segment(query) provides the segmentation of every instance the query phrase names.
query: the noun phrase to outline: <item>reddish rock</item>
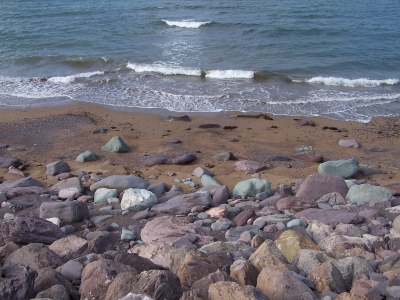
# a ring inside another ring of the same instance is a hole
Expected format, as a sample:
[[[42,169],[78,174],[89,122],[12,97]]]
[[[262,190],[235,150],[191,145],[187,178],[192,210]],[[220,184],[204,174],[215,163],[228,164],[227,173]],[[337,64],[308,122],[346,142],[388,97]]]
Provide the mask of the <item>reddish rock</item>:
[[[185,215],[189,213],[194,206],[198,206],[211,207],[213,203],[211,197],[205,194],[199,193],[194,193],[190,194],[184,194],[176,196],[163,203],[154,205],[152,206],[151,210],[156,212],[163,213],[167,213],[179,215]]]
[[[395,183],[391,183],[382,185],[380,186],[387,188],[391,190],[393,194],[393,196],[399,196],[400,194],[400,182],[393,182]]]
[[[257,282],[257,278],[260,272],[252,263],[243,259],[237,259],[230,267],[230,277],[238,283],[242,285],[249,285],[256,286]]]
[[[277,209],[281,211],[289,210],[291,211],[298,212],[304,210],[308,208],[313,208],[317,207],[317,205],[314,201],[310,200],[306,200],[299,198],[291,196],[292,197],[288,197],[280,199],[276,204]]]
[[[343,178],[339,176],[330,175],[322,174],[310,174],[306,179],[301,185],[296,194],[296,197],[311,200],[318,200],[323,196],[330,193],[336,192],[342,195],[343,198],[345,198],[347,194],[348,190],[347,184]]]
[[[323,162],[323,157],[320,155],[315,154],[313,151],[306,151],[297,153],[291,155],[292,158],[295,159],[311,162],[319,163]]]
[[[218,300],[222,299],[227,300],[236,300],[240,299],[253,300],[268,300],[268,297],[262,294],[261,291],[252,286],[243,286],[234,282],[218,282],[211,285],[208,292],[209,296],[208,300]]]
[[[48,192],[45,188],[36,186],[31,186],[29,187],[22,187],[6,188],[0,189],[0,192],[4,193],[7,199],[11,199],[16,197],[28,195],[39,195],[48,193]]]
[[[124,252],[117,254],[114,259],[114,262],[118,262],[132,267],[134,268],[140,273],[144,271],[148,271],[153,269],[157,270],[161,268],[155,264],[148,259],[140,256],[138,254],[134,253],[129,253]]]
[[[182,155],[168,157],[163,155],[161,155],[146,159],[142,164],[147,167],[151,167],[155,165],[166,164],[185,164],[193,161],[196,160],[196,156],[192,154],[186,154]]]
[[[204,277],[194,282],[191,289],[192,290],[196,292],[196,294],[204,299],[209,299],[208,290],[210,285],[211,285],[217,282],[226,281],[231,281],[231,279],[227,273],[223,271],[219,270],[215,272],[211,273]]]
[[[55,285],[59,284],[64,286],[67,290],[70,295],[74,295],[73,299],[79,299],[78,291],[74,288],[70,281],[58,273],[52,268],[51,267],[47,267],[40,270],[34,284],[35,291],[40,292],[50,288]]]
[[[334,210],[329,210],[329,211],[321,209],[315,208],[310,208],[305,210],[304,210],[295,214],[295,218],[299,218],[308,223],[310,223],[313,221],[318,221],[324,224],[334,226],[340,223],[349,224],[357,224],[362,222],[362,218],[356,213],[346,212]]]
[[[254,210],[245,210],[237,215],[233,220],[237,227],[247,225],[247,221],[251,218],[257,217],[256,216]]]
[[[61,258],[66,261],[80,257],[85,250],[87,250],[88,243],[89,242],[85,240],[74,235],[70,235],[66,237],[58,240],[52,243],[48,248],[55,253]]]
[[[331,262],[325,262],[321,264],[316,266],[312,269],[308,275],[308,278],[314,282],[316,291],[323,292],[329,290],[339,294],[347,291],[347,286],[340,272]]]
[[[264,163],[256,162],[258,161],[246,160],[242,160],[244,161],[239,161],[234,164],[234,170],[237,171],[245,172],[249,174],[255,173],[264,169],[266,169],[266,165]]]
[[[377,299],[382,299],[380,290],[378,289],[379,282],[371,280],[364,279],[360,279],[353,282],[353,283],[350,293],[352,296],[359,297],[362,299],[374,300]]]

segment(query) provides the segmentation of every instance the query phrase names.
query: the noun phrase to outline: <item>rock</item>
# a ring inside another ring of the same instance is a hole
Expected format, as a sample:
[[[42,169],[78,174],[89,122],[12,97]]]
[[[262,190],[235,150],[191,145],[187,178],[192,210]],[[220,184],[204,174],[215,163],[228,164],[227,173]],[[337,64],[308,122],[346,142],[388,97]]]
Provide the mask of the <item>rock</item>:
[[[221,152],[223,153],[218,153],[213,156],[213,158],[219,161],[224,161],[233,160],[234,158],[233,153],[231,152]]]
[[[282,161],[290,161],[293,159],[288,156],[282,155],[270,155],[272,156],[267,156],[266,159],[267,162]]]
[[[56,272],[53,268],[49,267],[47,267],[38,271],[38,276],[35,280],[35,284],[34,285],[35,291],[40,292],[44,291],[56,285],[61,285],[65,287],[68,292],[68,294],[75,294],[75,299],[78,299],[78,294],[71,282],[70,282],[60,274]],[[57,300],[59,296],[57,294]]]
[[[310,174],[306,179],[301,185],[296,194],[296,197],[304,199],[313,200],[318,200],[323,196],[329,193],[337,192],[344,198],[348,192],[348,188],[346,183],[343,178],[339,176],[320,174]]]
[[[350,292],[351,296],[355,298],[364,299],[382,299],[381,294],[381,293],[378,286],[379,282],[371,280],[363,279],[359,279],[354,282]]]
[[[243,259],[237,259],[230,267],[230,277],[236,281],[238,283],[242,285],[249,285],[256,286],[257,282],[257,278],[260,272],[253,264]]]
[[[68,292],[67,288],[63,285],[61,284],[56,284],[47,289],[42,291],[37,294],[35,299],[50,299],[65,300],[69,300],[71,299]]]
[[[20,264],[28,267],[37,272],[41,269],[48,267],[56,268],[64,263],[63,262],[60,257],[50,250],[46,245],[38,243],[31,243],[28,245],[24,246],[19,249],[15,251],[6,258],[5,264]]]
[[[154,299],[164,299],[179,300],[182,294],[182,290],[180,284],[179,279],[173,272],[162,270],[142,271],[139,275],[134,276],[128,272],[118,274],[108,289],[105,298],[107,300],[119,299],[126,294],[127,291],[136,294],[145,294],[150,296]]]
[[[75,189],[82,193],[84,192],[84,188],[82,182],[79,178],[75,177],[71,178],[69,178],[58,183],[54,185],[50,188],[51,191],[55,193],[59,193],[61,190],[70,189]]]
[[[182,155],[174,156],[169,157],[161,155],[146,159],[142,164],[143,165],[147,167],[151,167],[155,165],[164,164],[186,164],[191,162],[197,159],[197,157],[193,154],[186,154]]]
[[[164,144],[168,145],[175,144],[180,144],[183,142],[180,140],[175,138],[171,138],[173,139],[170,139],[164,142]]]
[[[11,264],[2,268],[3,277],[0,281],[0,298],[4,300],[25,299],[31,299],[36,293],[34,289],[34,283],[36,276],[36,272],[30,268],[18,264],[12,265]]]
[[[68,172],[70,171],[70,167],[66,162],[62,161],[58,161],[46,165],[46,174],[48,175],[55,176],[59,174]]]
[[[101,148],[102,151],[105,151],[117,153],[125,153],[130,151],[130,147],[118,136],[114,136],[102,147]]]
[[[147,189],[150,184],[148,181],[140,177],[129,175],[112,175],[101,180],[95,183],[90,186],[90,190],[93,192],[100,188],[116,189],[119,193],[129,188]]]
[[[329,290],[339,294],[347,291],[348,289],[347,285],[346,285],[340,272],[331,262],[324,262],[323,264],[317,265],[312,269],[308,275],[308,277],[314,282],[316,291],[323,292]]]
[[[311,208],[302,211],[295,214],[295,217],[300,219],[308,223],[314,221],[318,221],[322,223],[327,225],[334,226],[340,223],[349,224],[357,224],[362,222],[362,218],[356,213],[347,212],[334,210],[329,210],[329,211],[321,209],[315,208]]]
[[[378,202],[387,201],[391,199],[393,193],[389,189],[377,186],[373,186],[369,184],[362,184],[360,185],[353,185],[349,190],[346,196],[346,201],[354,203],[363,203]]]
[[[177,273],[178,269],[186,257],[186,253],[190,251],[184,248],[178,248],[174,246],[170,243],[164,242],[155,242],[157,241],[151,243],[138,245],[135,246],[128,251],[128,253],[134,253],[139,255],[140,257],[149,259],[155,264],[163,267],[170,270],[175,273]]]
[[[0,265],[3,265],[5,258],[9,256],[12,253],[20,248],[18,245],[13,242],[8,242],[8,243],[1,247],[0,248]],[[0,278],[1,276],[1,269],[0,271]]]
[[[176,196],[170,199],[166,202],[152,206],[152,211],[163,213],[167,213],[179,215],[188,214],[194,206],[198,206],[211,207],[213,203],[211,197],[208,195],[200,193],[194,193],[190,194],[184,194]]]
[[[400,194],[400,182],[392,182],[394,183],[384,184],[380,186],[390,189],[392,192],[393,196],[399,196]]]
[[[291,155],[291,156],[292,159],[296,159],[304,161],[319,163],[322,163],[323,161],[323,157],[320,155],[315,154],[315,152],[313,151],[303,151]]]
[[[306,223],[302,220],[298,219],[294,219],[292,220],[287,223],[287,227],[289,228],[295,226],[301,226],[305,228],[307,227],[307,223]]]
[[[303,249],[307,249],[319,251],[321,250],[317,245],[313,243],[304,236],[297,232],[292,230],[288,230],[283,232],[276,241],[276,245],[283,254],[288,261],[292,262],[295,255],[299,250]]]
[[[108,198],[113,198],[118,197],[118,191],[115,189],[101,188],[99,188],[95,191],[94,196],[94,202],[97,203],[103,202],[106,203]]]
[[[13,167],[18,168],[22,163],[19,159],[11,157],[0,157],[0,168],[6,168]]]
[[[246,172],[247,174],[251,174],[255,173],[264,169],[266,169],[266,165],[263,163],[261,163],[256,161],[248,160],[242,160],[244,161],[239,161],[234,164],[234,169],[235,171]]]
[[[29,187],[39,187],[43,188],[43,185],[35,179],[30,177],[25,177],[12,182],[9,182],[7,181],[0,184],[0,191],[2,192],[7,190],[8,189],[18,188]]]
[[[134,268],[140,273],[144,271],[148,271],[154,269],[158,270],[160,267],[152,262],[152,261],[144,257],[142,257],[135,253],[117,252],[115,253],[117,253],[114,258],[113,260],[116,262],[122,263],[122,264],[130,266]]]
[[[233,221],[237,227],[239,227],[247,224],[247,222],[250,218],[254,218],[256,215],[255,216],[255,211],[251,209],[247,210],[246,210],[238,214],[233,220]]]
[[[357,141],[350,139],[351,140],[340,139],[339,142],[339,146],[347,148],[352,148],[350,147],[356,148],[357,148],[357,149],[361,147],[361,146]]]
[[[206,174],[203,174],[201,178],[201,182],[203,186],[221,186],[221,184],[216,180],[210,176]]]
[[[151,207],[156,204],[157,204],[157,199],[156,195],[151,192],[144,189],[136,189],[130,188],[125,191],[121,201],[121,209],[124,210],[132,210],[139,211],[147,209]]]
[[[368,167],[360,167],[358,172],[362,175],[365,176],[370,176],[376,174],[387,174],[387,172],[383,170],[379,169],[372,168]]]
[[[213,173],[210,171],[206,169],[201,167],[197,167],[193,172],[193,175],[199,178],[201,178],[203,174],[210,175],[208,176],[213,176]]]
[[[354,176],[357,172],[359,168],[359,163],[357,159],[353,158],[346,160],[328,161],[323,163],[319,165],[318,170],[319,174],[324,174],[331,175],[340,176],[344,178],[350,178]]]
[[[130,241],[135,240],[136,236],[136,235],[135,231],[133,231],[126,229],[122,229],[120,240],[123,241]]]
[[[30,187],[20,187],[10,188],[0,189],[0,191],[4,192],[5,196],[9,199],[21,196],[32,195],[39,195],[48,193],[48,191],[44,188],[36,186],[32,186]]]
[[[211,273],[196,281],[192,284],[192,286],[191,290],[195,292],[197,296],[202,298],[203,299],[209,299],[209,293],[208,295],[209,286],[217,282],[227,281],[231,281],[230,277],[229,276],[226,272],[220,270],[216,270],[218,271]]]
[[[59,227],[48,221],[35,217],[17,216],[11,220],[4,220],[0,225],[0,232],[5,242],[14,242],[20,244],[38,243],[51,244],[56,240],[60,238],[65,237]]]
[[[79,280],[81,279],[81,273],[84,267],[82,263],[77,260],[70,260],[56,269],[57,272],[70,281]]]
[[[55,241],[50,245],[49,244],[49,249],[59,256],[59,257],[65,261],[78,258],[87,250],[88,246],[88,242],[85,240],[74,235],[70,235]]]
[[[159,241],[172,242],[178,238],[183,236],[187,234],[194,234],[199,238],[195,241],[196,245],[201,245],[206,244],[214,240],[214,239],[205,232],[202,228],[190,223],[185,223],[179,219],[173,217],[165,216],[156,218],[148,222],[141,231],[141,236],[142,240],[146,243],[150,243],[155,241]]]
[[[350,287],[352,286],[354,281],[360,278],[364,278],[369,276],[373,271],[371,267],[366,260],[362,257],[349,257],[339,260],[331,260],[332,264],[339,270],[347,286]]]
[[[89,150],[86,151],[82,153],[77,156],[76,161],[80,162],[97,161],[98,159],[97,155],[93,152]]]
[[[64,189],[60,190],[59,195],[58,193],[58,198],[61,199],[70,199],[68,198],[76,199],[80,197],[82,195],[80,191],[76,188],[67,188],[69,189]]]
[[[243,181],[238,182],[235,186],[233,190],[233,195],[236,196],[240,196],[244,197],[249,196],[255,197],[257,194],[261,193],[266,192],[270,195],[272,195],[271,185],[269,181],[264,179],[251,178]]]
[[[194,282],[211,273],[225,266],[228,266],[232,264],[232,260],[230,256],[224,252],[218,251],[210,253],[205,253],[197,250],[193,250],[188,252],[182,264],[179,268],[177,274],[181,281],[182,287],[190,287]]]
[[[61,222],[70,223],[78,222],[90,218],[90,215],[88,207],[86,204],[80,201],[67,201],[65,202],[43,202],[40,206],[40,218],[44,219],[56,217],[60,219]]]
[[[212,198],[213,202],[216,207],[222,204],[226,204],[228,199],[230,198],[230,193],[229,188],[225,185],[224,185],[217,188],[216,187],[214,194]]]
[[[271,300],[285,300],[300,299],[301,295],[308,293],[311,297],[315,297],[309,299],[317,299],[316,297],[308,286],[304,283],[286,271],[275,268],[266,267],[263,268],[258,277],[257,284],[257,289],[258,289]]]
[[[246,231],[248,231],[252,232],[252,234],[256,235],[260,233],[260,230],[258,226],[250,225],[246,225],[248,226],[244,226],[230,229],[226,232],[225,237],[227,241],[237,241],[242,233]]]
[[[208,292],[208,296],[209,295],[208,299],[213,300],[218,300],[222,299],[227,300],[245,299],[252,300],[268,300],[268,297],[264,295],[261,291],[252,286],[247,285],[245,286],[238,284],[234,282],[229,282],[221,281],[210,285]]]
[[[107,259],[100,259],[90,263],[82,270],[80,291],[81,295],[81,299],[103,299],[112,281],[114,280],[118,273],[127,272],[131,273],[132,275],[136,275],[137,271],[133,268],[129,266]]]
[[[249,245],[245,244],[245,243],[233,241],[231,242],[226,242],[216,241],[218,242],[214,242],[204,245],[198,250],[207,253],[209,253],[217,251],[222,251],[232,255],[236,252],[240,252],[244,253],[245,252],[249,249]]]
[[[336,192],[332,192],[334,193],[329,193],[323,196],[315,202],[320,203],[322,203],[327,204],[331,206],[338,205],[346,205],[347,203],[343,196],[340,194]]]
[[[151,185],[146,189],[156,195],[156,197],[160,197],[161,195],[165,193],[166,189],[166,186],[164,182],[160,182]]]
[[[286,197],[279,200],[276,204],[277,209],[281,211],[283,211],[287,210],[296,212],[301,211],[308,208],[313,208],[317,207],[317,205],[314,201],[310,200],[307,200],[291,196],[290,197]]]
[[[211,224],[211,229],[214,231],[224,231],[230,228],[231,226],[231,222],[226,222],[218,220],[217,221]]]

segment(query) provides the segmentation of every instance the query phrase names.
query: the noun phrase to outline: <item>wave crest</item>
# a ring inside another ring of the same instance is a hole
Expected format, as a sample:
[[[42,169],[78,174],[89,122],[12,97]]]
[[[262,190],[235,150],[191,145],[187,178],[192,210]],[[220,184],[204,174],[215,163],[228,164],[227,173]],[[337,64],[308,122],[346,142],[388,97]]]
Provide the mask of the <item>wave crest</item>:
[[[198,22],[191,20],[173,21],[163,19],[161,20],[167,24],[167,25],[172,26],[180,27],[185,28],[199,28],[200,26],[212,23],[212,21]]]
[[[365,78],[351,79],[335,77],[314,77],[305,81],[308,83],[318,83],[326,85],[334,86],[357,87],[375,87],[383,85],[394,85],[399,83],[399,79],[392,79],[374,80]]]
[[[211,71],[206,71],[206,75],[205,76],[209,78],[224,79],[241,79],[252,78],[254,77],[254,73],[253,71],[235,70],[209,70]]]
[[[105,73],[101,71],[96,71],[94,72],[78,73],[78,74],[66,76],[52,77],[48,78],[48,81],[55,83],[69,83],[75,81],[75,79],[80,78],[89,78],[89,77],[102,75]]]
[[[154,64],[140,64],[128,63],[126,67],[134,70],[139,73],[142,72],[151,72],[160,73],[164,75],[178,75],[197,76],[201,76],[203,72],[199,69],[189,68],[179,67],[169,66]]]

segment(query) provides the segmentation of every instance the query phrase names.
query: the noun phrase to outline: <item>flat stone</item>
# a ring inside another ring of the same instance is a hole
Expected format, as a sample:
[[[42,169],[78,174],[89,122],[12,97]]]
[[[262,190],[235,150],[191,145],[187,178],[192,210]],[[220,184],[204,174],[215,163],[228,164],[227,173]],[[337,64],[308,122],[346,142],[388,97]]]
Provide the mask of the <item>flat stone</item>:
[[[323,157],[320,155],[315,154],[315,152],[313,151],[303,151],[291,155],[291,158],[294,159],[311,162],[320,163],[323,161]]]
[[[95,183],[90,186],[90,191],[95,192],[99,188],[116,189],[119,193],[129,188],[134,188],[147,189],[150,184],[148,181],[140,177],[129,175],[112,175],[101,180]]]
[[[18,168],[22,163],[19,159],[11,157],[0,157],[0,168],[7,168],[7,169],[12,166]]]
[[[191,194],[182,194],[174,197],[163,203],[152,206],[151,210],[156,212],[163,213],[169,213],[178,215],[185,214],[189,213],[193,207],[198,206],[211,207],[213,203],[211,197],[208,195],[200,193],[193,193]]]
[[[223,153],[218,153],[213,156],[213,158],[219,161],[224,161],[233,160],[234,158],[233,153],[231,152],[221,152]]]
[[[99,223],[104,221],[108,219],[113,217],[113,215],[101,215],[97,216],[94,216],[90,218],[90,221],[93,223]]]
[[[244,161],[239,161],[234,164],[234,169],[235,171],[246,172],[246,173],[251,174],[255,173],[264,169],[266,169],[266,165],[264,163],[256,162],[258,161],[246,160],[242,160]]]
[[[359,185],[353,185],[349,190],[346,196],[346,201],[354,203],[363,203],[378,202],[387,201],[392,198],[392,194],[391,190],[386,188],[377,186],[373,186],[369,184],[363,184]]]
[[[142,162],[142,166],[143,165],[147,167],[151,167],[155,165],[166,164],[186,164],[191,162],[197,159],[195,155],[193,154],[186,154],[182,155],[172,156],[168,157],[163,155],[150,158],[149,158]]]
[[[355,140],[352,139],[348,140],[344,139],[340,139],[339,142],[339,146],[347,148],[352,148],[350,147],[356,148],[357,148],[357,149],[361,147],[360,143]]]
[[[252,234],[256,235],[260,233],[261,232],[259,227],[254,225],[246,225],[248,226],[244,226],[230,229],[226,232],[225,237],[227,241],[237,241],[240,237],[241,234],[246,231],[250,231]]]
[[[354,176],[357,172],[359,168],[359,163],[357,159],[353,158],[346,160],[327,161],[319,165],[318,170],[319,173],[322,174],[340,176],[344,178],[350,178]]]
[[[334,226],[340,223],[349,224],[357,224],[362,222],[362,218],[356,213],[339,211],[335,210],[329,210],[329,211],[321,209],[315,208],[311,208],[302,211],[295,214],[295,217],[309,223],[313,221],[318,221],[322,223],[327,225]]]

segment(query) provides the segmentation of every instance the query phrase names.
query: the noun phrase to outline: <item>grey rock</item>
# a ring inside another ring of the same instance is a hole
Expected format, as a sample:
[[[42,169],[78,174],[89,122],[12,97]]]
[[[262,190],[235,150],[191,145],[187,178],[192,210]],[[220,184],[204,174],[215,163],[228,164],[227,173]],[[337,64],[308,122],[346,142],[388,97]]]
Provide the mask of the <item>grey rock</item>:
[[[328,161],[323,163],[319,165],[318,170],[319,174],[326,174],[331,175],[340,176],[344,178],[350,178],[354,176],[357,172],[359,168],[359,163],[357,159],[353,158],[346,160]]]
[[[262,170],[265,169],[266,169],[266,165],[264,163],[256,162],[258,161],[246,160],[242,160],[244,161],[239,161],[235,163],[234,168],[234,170],[249,173],[247,174],[252,174]]]
[[[298,219],[294,219],[290,221],[289,221],[286,226],[288,227],[297,226],[307,227],[307,223],[302,220]]]
[[[377,186],[373,186],[369,184],[363,184],[359,185],[355,185],[350,188],[346,196],[346,201],[354,203],[367,202],[365,203],[387,201],[391,199],[392,195],[391,190],[386,188]]]
[[[34,282],[37,275],[35,271],[28,267],[17,264],[10,264],[3,267],[1,270],[3,274],[3,278],[1,278],[0,285],[0,298],[4,300],[25,299],[30,299],[34,296],[35,292],[34,287]]]
[[[235,228],[232,228],[227,231],[225,235],[226,240],[229,241],[237,241],[240,237],[241,234],[246,231],[250,231],[252,234],[256,235],[260,233],[260,229],[258,226],[252,225],[246,225],[248,226],[243,226]]]
[[[164,182],[158,182],[160,183],[156,183],[151,185],[146,189],[156,195],[158,197],[159,197],[163,194],[164,194],[166,190],[166,186]]]
[[[9,182],[7,181],[0,184],[0,191],[6,190],[7,189],[25,187],[33,187],[31,186],[43,187],[43,185],[35,179],[30,177],[25,177],[12,182]]]
[[[213,158],[219,161],[224,161],[233,160],[234,158],[233,153],[231,152],[221,152],[223,153],[218,153],[213,156]]]
[[[230,193],[229,188],[225,185],[224,185],[215,189],[215,190],[214,194],[212,198],[213,200],[214,206],[218,206],[221,204],[226,204],[228,199],[230,198]]]
[[[101,180],[95,183],[90,186],[90,191],[95,192],[99,188],[103,188],[116,189],[119,193],[129,188],[134,188],[147,189],[150,184],[148,181],[140,177],[129,175],[112,175]]]
[[[197,167],[193,172],[193,175],[199,178],[201,178],[203,174],[206,174],[210,176],[213,176],[213,173],[207,169],[201,167]]]
[[[78,190],[81,194],[82,193],[84,192],[84,188],[82,182],[79,178],[75,177],[71,177],[73,178],[70,178],[63,180],[56,184],[51,187],[50,190],[55,193],[59,193],[61,190],[66,189],[70,189],[74,188]]]
[[[80,162],[97,161],[98,159],[97,155],[92,151],[88,150],[82,153],[77,156],[76,161]]]
[[[364,176],[368,176],[376,174],[387,174],[387,172],[383,170],[374,168],[366,167],[360,167],[358,172],[362,175]]]
[[[231,226],[231,222],[226,222],[218,220],[212,224],[211,225],[211,229],[214,231],[224,231],[230,228]]]
[[[84,202],[78,201],[67,201],[63,202],[43,202],[40,206],[40,218],[44,219],[56,217],[60,219],[61,222],[72,223],[81,221],[85,219],[89,219],[90,215],[88,207]]]
[[[89,222],[96,223],[100,223],[108,219],[113,218],[113,215],[97,215],[99,216],[94,216],[89,219],[91,221]]]
[[[58,161],[56,162],[51,163],[47,165],[46,166],[46,174],[49,175],[54,176],[59,174],[68,172],[70,171],[70,167],[66,162],[62,161]]]
[[[94,194],[94,202],[97,203],[104,202],[106,203],[108,198],[113,198],[118,197],[118,192],[116,189],[100,188],[96,190]]]
[[[185,154],[181,155],[173,156],[169,157],[161,155],[146,159],[142,164],[145,166],[150,167],[161,164],[186,164],[191,162],[197,159],[195,155],[193,154]]]
[[[233,193],[234,197],[236,195],[244,197],[249,196],[255,197],[257,194],[265,192],[269,193],[269,195],[272,195],[272,191],[270,182],[268,180],[262,179],[252,178],[237,183],[233,189]]]
[[[176,196],[170,199],[166,203],[157,204],[152,207],[152,210],[157,212],[164,213],[168,213],[180,215],[183,214],[188,214],[194,206],[201,206],[208,207],[212,206],[212,201],[210,196],[205,194],[199,193],[194,193],[190,194],[184,194]]]
[[[69,300],[71,299],[69,294],[67,288],[61,284],[56,284],[47,289],[42,291],[38,293],[35,299],[50,299],[65,300]]]
[[[123,241],[130,241],[135,240],[136,236],[136,235],[135,231],[130,230],[126,229],[122,229],[120,240]]]
[[[11,157],[0,157],[0,168],[7,168],[7,169],[12,166],[18,168],[22,163],[19,159]]]
[[[351,148],[351,147],[355,148],[359,148],[362,146],[355,140],[349,139],[351,140],[340,139],[339,142],[339,146],[347,148]]]
[[[136,189],[130,188],[126,190],[125,191],[123,197],[121,201],[121,209],[124,210],[132,210],[139,211],[147,209],[151,207],[156,204],[158,200],[157,199],[156,195],[149,191],[144,189]]]
[[[201,178],[201,182],[203,186],[221,186],[221,184],[216,180],[210,176],[206,174],[203,174]]]
[[[100,149],[103,151],[105,151],[117,153],[125,153],[130,151],[130,147],[118,136],[114,136]]]

